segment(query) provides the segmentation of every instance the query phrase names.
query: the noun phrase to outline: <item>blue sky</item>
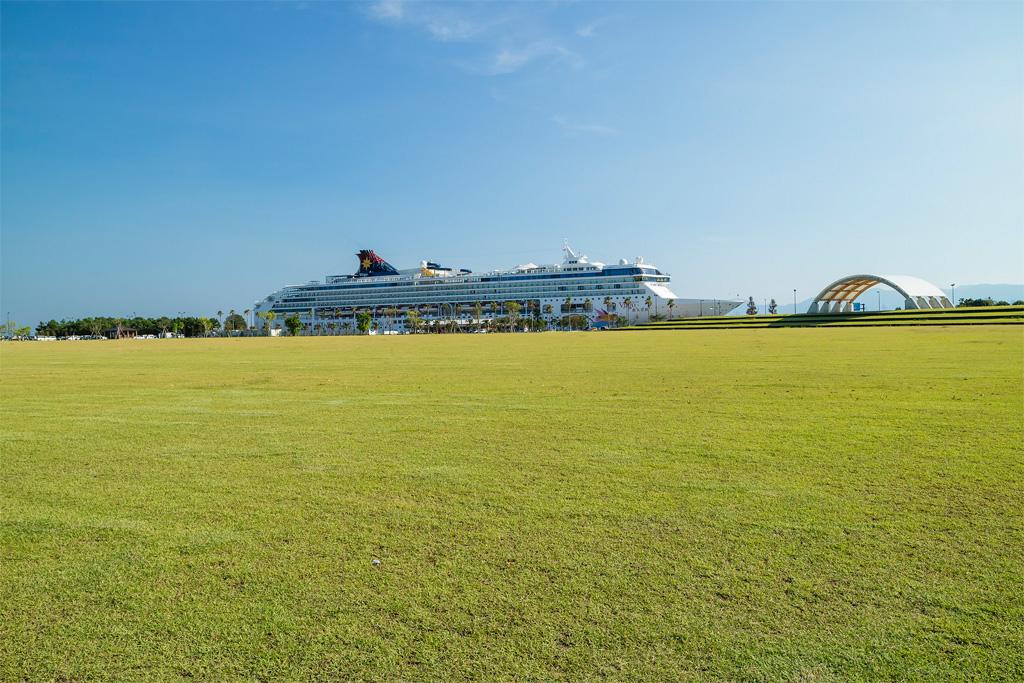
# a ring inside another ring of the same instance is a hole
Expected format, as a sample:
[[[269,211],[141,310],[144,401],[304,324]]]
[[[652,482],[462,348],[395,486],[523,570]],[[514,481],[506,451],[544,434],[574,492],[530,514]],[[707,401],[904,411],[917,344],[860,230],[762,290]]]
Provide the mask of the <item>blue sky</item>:
[[[409,3],[4,3],[2,7],[2,117],[0,206],[3,310],[22,322],[89,314],[154,314],[242,309],[279,286],[354,270],[354,250],[370,246],[401,268],[429,259],[478,270],[557,260],[562,237],[597,260],[641,255],[672,273],[680,297],[772,296],[791,302],[793,287],[804,298],[838,276],[854,272],[908,273],[940,283],[1024,282],[1024,12],[1020,3],[591,3],[447,4]]]

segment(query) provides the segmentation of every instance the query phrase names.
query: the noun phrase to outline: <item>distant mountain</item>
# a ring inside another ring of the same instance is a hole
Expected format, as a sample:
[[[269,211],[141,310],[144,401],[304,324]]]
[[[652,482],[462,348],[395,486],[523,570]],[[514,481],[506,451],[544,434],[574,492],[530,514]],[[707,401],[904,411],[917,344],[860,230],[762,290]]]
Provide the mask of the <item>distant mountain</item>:
[[[970,284],[956,286],[955,293],[957,301],[964,298],[991,298],[996,301],[1006,301],[1010,303],[1024,299],[1024,284]],[[890,310],[903,307],[904,299],[893,290],[886,287],[880,287],[864,294],[857,301],[866,305],[868,311],[879,310],[879,304],[882,310]],[[788,314],[793,312],[792,298],[789,302],[779,301],[778,312]],[[803,313],[807,311],[812,301],[810,298],[797,303],[797,311]],[[729,315],[744,315],[746,310],[745,304],[732,311]],[[764,302],[755,298],[760,313],[764,313]],[[943,290],[949,297],[950,291],[947,286]]]

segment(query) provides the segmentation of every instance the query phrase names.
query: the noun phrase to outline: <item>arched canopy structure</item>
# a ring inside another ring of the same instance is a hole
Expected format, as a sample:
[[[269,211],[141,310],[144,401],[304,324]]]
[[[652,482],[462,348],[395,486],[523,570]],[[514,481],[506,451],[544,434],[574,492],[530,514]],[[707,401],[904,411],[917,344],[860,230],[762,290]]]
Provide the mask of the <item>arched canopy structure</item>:
[[[940,289],[931,283],[916,277],[897,275],[884,276],[863,274],[858,274],[842,278],[825,287],[815,298],[807,313],[840,313],[852,310],[852,304],[862,293],[879,284],[887,285],[901,294],[905,300],[904,309],[922,309],[953,308],[953,304]]]

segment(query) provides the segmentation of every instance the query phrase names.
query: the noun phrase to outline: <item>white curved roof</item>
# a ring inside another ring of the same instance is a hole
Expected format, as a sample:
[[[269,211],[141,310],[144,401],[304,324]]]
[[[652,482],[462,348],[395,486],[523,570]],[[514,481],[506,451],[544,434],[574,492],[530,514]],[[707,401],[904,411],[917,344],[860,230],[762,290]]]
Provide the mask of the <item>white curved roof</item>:
[[[918,297],[933,297],[940,298],[945,296],[944,292],[933,284],[920,278],[904,275],[881,275],[860,274],[844,277],[829,285],[816,297],[814,301],[852,301],[865,291],[879,284],[885,284],[900,292],[905,297],[911,299]]]
[[[913,276],[901,275],[886,275],[881,277],[913,297],[921,296],[928,297],[941,297],[946,294],[938,287],[930,282]]]

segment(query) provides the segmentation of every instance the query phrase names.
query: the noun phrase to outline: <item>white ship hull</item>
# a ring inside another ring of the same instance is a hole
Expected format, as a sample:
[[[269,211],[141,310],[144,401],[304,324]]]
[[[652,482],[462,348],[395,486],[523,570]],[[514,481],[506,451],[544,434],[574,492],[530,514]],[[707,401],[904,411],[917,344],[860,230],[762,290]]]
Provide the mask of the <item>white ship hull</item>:
[[[510,308],[519,318],[539,318],[554,326],[568,322],[577,328],[641,323],[656,319],[723,315],[740,305],[740,301],[721,299],[679,299],[671,288],[670,276],[640,259],[611,266],[592,262],[566,248],[566,260],[560,265],[538,266],[530,263],[507,270],[476,274],[423,262],[419,268],[399,272],[370,250],[360,251],[360,269],[354,276],[328,276],[324,281],[282,288],[255,304],[257,329],[280,328],[286,317],[297,316],[308,333],[328,334],[354,330],[359,314],[370,315],[376,330],[403,332],[414,317],[428,326],[443,322],[455,329],[468,328],[508,316]]]

